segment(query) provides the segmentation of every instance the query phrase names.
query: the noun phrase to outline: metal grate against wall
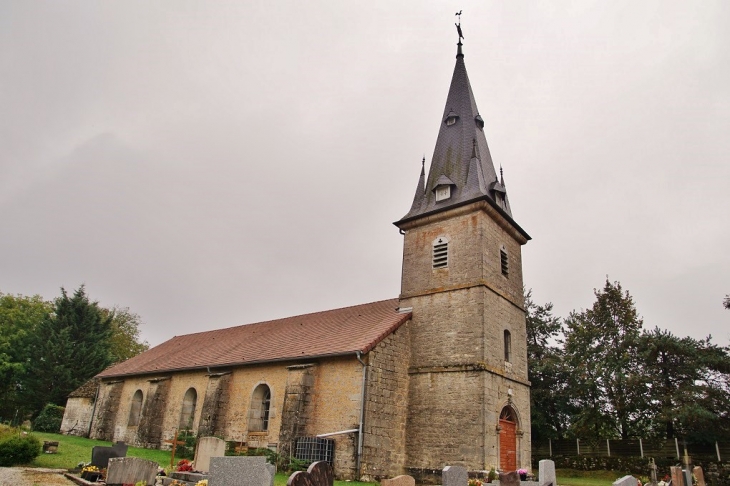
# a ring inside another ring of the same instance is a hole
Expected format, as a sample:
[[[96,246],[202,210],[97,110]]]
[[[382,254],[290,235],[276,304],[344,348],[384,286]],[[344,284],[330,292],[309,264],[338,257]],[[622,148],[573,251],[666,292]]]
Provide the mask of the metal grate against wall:
[[[307,462],[312,463],[318,461],[325,461],[333,466],[335,440],[313,437],[301,437],[296,439],[295,458]]]

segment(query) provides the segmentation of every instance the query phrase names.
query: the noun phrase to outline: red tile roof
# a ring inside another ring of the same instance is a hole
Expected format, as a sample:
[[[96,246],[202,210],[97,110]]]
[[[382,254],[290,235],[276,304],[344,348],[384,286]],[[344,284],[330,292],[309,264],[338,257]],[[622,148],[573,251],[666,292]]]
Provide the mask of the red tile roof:
[[[411,317],[410,313],[397,313],[398,298],[372,303],[218,330],[177,336],[135,357],[104,370],[97,378],[106,378],[142,374],[148,374],[211,367],[219,367],[350,354],[358,351],[366,353],[385,337],[394,331]]]

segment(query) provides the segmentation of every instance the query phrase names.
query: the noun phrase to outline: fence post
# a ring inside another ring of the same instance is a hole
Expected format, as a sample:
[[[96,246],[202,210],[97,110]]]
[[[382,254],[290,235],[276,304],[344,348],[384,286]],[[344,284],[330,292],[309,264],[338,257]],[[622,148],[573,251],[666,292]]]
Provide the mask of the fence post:
[[[551,458],[553,454],[552,453],[552,446],[551,439],[549,439],[549,455]]]
[[[678,445],[678,440],[675,436],[675,445],[677,457],[677,459],[681,459]]]
[[[608,456],[609,457],[611,456],[610,445],[610,440],[608,439],[606,440],[607,444],[607,448]]]
[[[577,455],[580,455],[580,440],[578,439],[576,439],[577,449]]]
[[[643,444],[641,437],[640,439],[639,437],[640,454],[642,458],[644,457]]]
[[[716,440],[716,450],[718,461],[719,462],[721,462],[720,450],[719,449],[718,443]]]

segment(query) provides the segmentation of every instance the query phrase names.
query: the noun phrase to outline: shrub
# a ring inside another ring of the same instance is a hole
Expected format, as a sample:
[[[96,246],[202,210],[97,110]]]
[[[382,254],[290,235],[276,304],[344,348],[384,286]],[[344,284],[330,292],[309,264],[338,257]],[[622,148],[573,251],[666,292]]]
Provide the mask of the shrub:
[[[65,409],[63,407],[48,403],[43,409],[34,422],[34,430],[43,432],[58,433],[60,429]]]
[[[20,437],[16,435],[4,436],[0,441],[0,467],[8,467],[16,465],[25,464],[29,463],[41,453],[41,445],[39,440],[32,436],[26,436]]]

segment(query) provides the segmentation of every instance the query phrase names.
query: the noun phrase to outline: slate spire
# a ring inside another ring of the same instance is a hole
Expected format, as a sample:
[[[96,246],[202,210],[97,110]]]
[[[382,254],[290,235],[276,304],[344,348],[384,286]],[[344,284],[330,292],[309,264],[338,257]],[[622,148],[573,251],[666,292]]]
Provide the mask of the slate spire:
[[[428,175],[424,183],[424,172],[421,173],[417,192],[410,210],[396,225],[419,217],[478,200],[485,200],[498,207],[501,213],[513,224],[518,227],[512,220],[511,210],[504,186],[500,181],[494,167],[484,131],[484,122],[479,113],[470,84],[465,65],[461,34],[457,46],[456,63],[453,74]]]

